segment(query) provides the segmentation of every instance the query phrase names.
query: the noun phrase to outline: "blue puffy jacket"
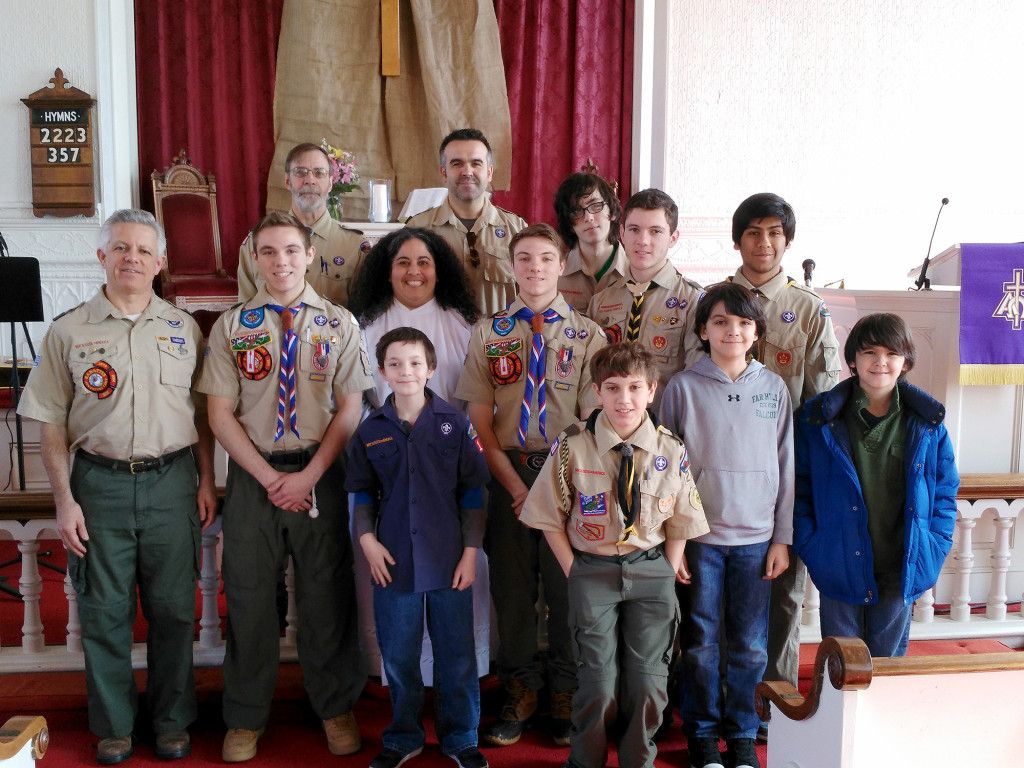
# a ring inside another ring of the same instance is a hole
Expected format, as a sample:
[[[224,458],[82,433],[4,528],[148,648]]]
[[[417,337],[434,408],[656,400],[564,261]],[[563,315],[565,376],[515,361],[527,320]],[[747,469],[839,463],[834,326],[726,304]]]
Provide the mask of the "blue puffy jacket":
[[[850,603],[873,604],[878,600],[865,502],[851,454],[849,433],[841,412],[854,386],[851,378],[806,402],[796,414],[795,447],[796,469],[796,490],[793,549],[804,561],[819,592],[833,599]],[[950,438],[942,422],[946,409],[923,390],[902,380],[898,385],[901,406],[906,414],[906,483],[904,557],[900,588],[907,605],[934,585],[952,545],[959,479]]]

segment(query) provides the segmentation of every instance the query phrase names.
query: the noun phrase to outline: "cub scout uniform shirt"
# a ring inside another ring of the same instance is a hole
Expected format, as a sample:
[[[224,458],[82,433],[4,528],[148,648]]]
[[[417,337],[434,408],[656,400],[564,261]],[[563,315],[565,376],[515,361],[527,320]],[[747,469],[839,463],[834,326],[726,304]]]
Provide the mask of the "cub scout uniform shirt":
[[[568,252],[564,270],[558,281],[559,292],[569,305],[586,315],[590,301],[595,294],[612,285],[625,275],[628,264],[624,250],[620,244],[616,243],[610,259],[611,263],[600,277],[588,275],[584,270],[582,258],[578,245]]]
[[[92,299],[57,317],[46,334],[36,368],[27,384],[19,409],[20,415],[67,428],[70,448],[123,461],[158,457],[192,445],[199,439],[194,423],[195,409],[191,389],[198,370],[201,333],[192,316],[155,296],[133,323],[106,298],[102,288]]]
[[[475,221],[472,230],[468,230],[452,209],[447,198],[441,205],[410,217],[406,222],[406,226],[430,229],[445,239],[453,249],[468,276],[470,291],[477,306],[483,315],[488,317],[501,310],[516,298],[516,287],[508,244],[514,234],[527,226],[525,220],[515,214],[495,206],[487,199],[479,217]],[[470,248],[468,234],[474,235],[473,249],[476,253],[475,260]]]
[[[302,306],[294,316],[293,327],[297,335],[295,370],[296,404],[298,437],[291,431],[286,419],[284,435],[275,442],[278,413],[279,381],[283,333],[281,315],[266,304],[278,304],[262,286],[254,298],[222,313],[211,332],[207,357],[198,388],[200,392],[237,401],[236,417],[258,450],[265,452],[301,450],[319,443],[335,413],[337,400],[344,396],[371,388],[370,366],[356,321],[347,310],[323,298],[307,283],[302,294],[291,306]]]
[[[371,247],[371,243],[360,231],[347,228],[325,212],[311,229],[311,243],[315,250],[313,262],[307,266],[306,280],[318,294],[339,305],[346,306],[353,281]],[[240,247],[237,276],[240,301],[246,301],[254,297],[264,281],[256,265],[254,239],[251,232]]]
[[[730,280],[750,289],[760,298],[767,320],[767,330],[764,338],[758,340],[756,348],[758,361],[785,381],[791,397],[794,411],[805,400],[833,388],[838,381],[841,365],[837,340],[830,315],[824,302],[815,292],[781,273],[758,288],[754,288],[742,274],[742,270],[738,270]]]
[[[635,433],[625,441],[614,431],[603,411],[595,415],[593,433],[584,423],[573,425],[558,437],[523,506],[520,521],[531,528],[554,531],[565,530],[574,550],[602,556],[617,556],[654,548],[667,539],[683,540],[706,534],[709,529],[689,467],[686,449],[680,440],[664,427],[656,427],[647,414]],[[617,482],[621,456],[614,448],[624,441],[634,445],[634,461],[640,476],[641,503],[634,534],[619,544],[625,530],[623,515],[617,500]]]
[[[521,409],[529,367],[533,332],[529,321],[513,317],[525,304],[517,298],[506,310],[478,323],[472,332],[465,366],[454,395],[465,402],[497,405],[492,429],[504,450],[543,451],[550,444],[540,435],[536,388],[534,394],[525,446],[521,446],[518,439]],[[569,307],[559,295],[549,306],[561,316],[557,321],[544,324],[546,397],[546,431],[549,440],[598,403],[589,370],[590,357],[607,343],[597,325]]]
[[[682,276],[669,261],[651,280],[641,307],[639,343],[654,354],[659,367],[658,387],[652,407],[656,409],[669,379],[676,373],[691,365],[704,354],[699,339],[693,330],[697,302],[704,292],[700,285]],[[626,284],[632,277],[628,265],[625,275],[611,286],[599,292],[591,301],[586,314],[601,326],[612,343],[626,340],[633,295]]]

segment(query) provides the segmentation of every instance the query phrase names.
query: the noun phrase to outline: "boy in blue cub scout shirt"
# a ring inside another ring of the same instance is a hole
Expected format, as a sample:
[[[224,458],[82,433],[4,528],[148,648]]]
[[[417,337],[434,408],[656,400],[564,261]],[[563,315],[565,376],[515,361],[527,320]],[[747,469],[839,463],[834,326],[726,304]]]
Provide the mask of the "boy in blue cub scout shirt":
[[[693,581],[684,594],[690,610],[684,610],[684,657],[680,705],[692,768],[722,768],[718,736],[725,737],[734,768],[761,768],[753,746],[759,722],[754,706],[754,692],[767,664],[768,613],[771,581],[788,568],[791,541],[794,485],[791,402],[784,381],[756,361],[746,361],[750,349],[765,330],[765,318],[758,301],[749,290],[732,282],[712,286],[698,304],[694,328],[709,355],[672,379],[661,405],[662,421],[687,443],[692,470],[712,531],[690,542],[687,558]],[[724,629],[726,650],[724,701],[721,693],[719,636]]]
[[[374,582],[374,610],[376,629],[393,708],[393,721],[383,732],[383,751],[374,758],[370,768],[394,768],[421,752],[426,738],[421,719],[424,691],[419,662],[422,643],[424,606],[435,657],[434,673],[437,691],[436,726],[442,750],[462,768],[486,768],[487,762],[478,750],[479,698],[474,640],[472,592],[476,555],[484,534],[483,487],[489,477],[482,446],[465,416],[425,388],[437,365],[434,347],[421,331],[403,326],[383,335],[376,350],[379,369],[394,393],[362,423],[351,443],[346,489],[355,494],[355,532],[366,556]]]
[[[607,762],[607,727],[618,718],[625,724],[617,745],[621,768],[651,768],[656,754],[653,737],[667,703],[668,664],[680,616],[674,588],[677,570],[681,581],[689,579],[682,562],[686,539],[709,531],[688,466],[685,446],[647,412],[657,386],[658,367],[653,355],[637,343],[619,343],[600,350],[591,361],[592,380],[601,405],[583,424],[572,425],[560,435],[525,503],[521,522],[541,530],[569,580],[569,621],[580,686],[573,700],[568,768],[603,768]]]

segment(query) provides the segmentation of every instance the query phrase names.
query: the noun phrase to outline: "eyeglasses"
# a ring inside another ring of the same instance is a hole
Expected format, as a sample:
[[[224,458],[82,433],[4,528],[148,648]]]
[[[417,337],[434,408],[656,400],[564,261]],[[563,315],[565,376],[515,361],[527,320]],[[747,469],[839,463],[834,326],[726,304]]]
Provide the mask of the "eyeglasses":
[[[572,220],[580,220],[586,213],[597,214],[608,204],[606,201],[601,201],[592,203],[584,207],[578,207],[570,210],[570,216]]]
[[[475,247],[477,237],[477,233],[473,232],[467,232],[466,238],[470,254],[470,263],[475,268],[479,268],[480,264],[480,257],[478,252]]]
[[[288,172],[291,174],[299,178],[304,178],[311,173],[316,177],[320,179],[327,178],[331,173],[330,169],[324,168],[316,168],[312,169],[303,167],[294,167]]]

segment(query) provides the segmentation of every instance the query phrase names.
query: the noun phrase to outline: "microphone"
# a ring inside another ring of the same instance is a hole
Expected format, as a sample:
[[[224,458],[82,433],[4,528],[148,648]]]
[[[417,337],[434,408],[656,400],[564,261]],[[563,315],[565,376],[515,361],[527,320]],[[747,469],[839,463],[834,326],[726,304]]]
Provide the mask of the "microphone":
[[[811,287],[812,283],[812,275],[817,263],[810,259],[805,259],[802,263],[804,282],[807,287]]]
[[[921,271],[919,276],[915,283],[916,288],[912,288],[909,290],[931,290],[930,281],[926,276],[928,267],[930,262],[930,255],[939,219],[943,209],[949,202],[949,198],[942,198],[932,235],[930,240],[926,257],[922,265]]]

